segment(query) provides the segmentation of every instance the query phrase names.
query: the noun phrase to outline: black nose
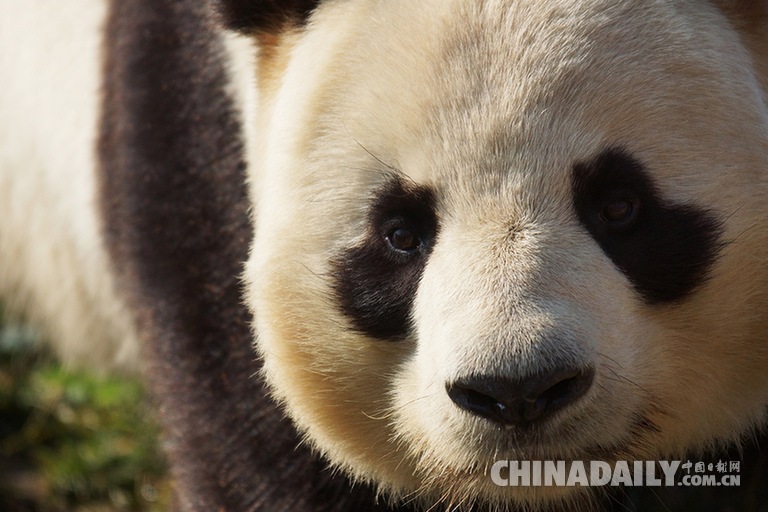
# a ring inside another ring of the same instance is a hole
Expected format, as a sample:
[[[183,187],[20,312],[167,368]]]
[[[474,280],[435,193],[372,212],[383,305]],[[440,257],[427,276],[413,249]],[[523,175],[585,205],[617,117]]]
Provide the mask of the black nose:
[[[461,408],[474,414],[501,424],[516,426],[528,426],[544,419],[574,403],[587,392],[593,381],[594,371],[591,367],[583,369],[559,369],[522,379],[506,379],[495,377],[474,377],[460,380],[446,385],[446,389],[453,402]]]

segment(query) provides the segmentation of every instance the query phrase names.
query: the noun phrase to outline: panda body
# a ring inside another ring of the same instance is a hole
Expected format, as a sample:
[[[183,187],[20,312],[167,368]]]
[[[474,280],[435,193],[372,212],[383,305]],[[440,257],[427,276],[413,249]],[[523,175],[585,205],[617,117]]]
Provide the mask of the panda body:
[[[160,407],[182,510],[512,509],[587,508],[593,497],[580,488],[496,486],[488,475],[496,460],[657,460],[733,443],[764,425],[768,391],[765,350],[768,237],[768,8],[764,2],[449,1],[252,1],[111,3],[81,0],[68,12],[86,57],[63,66],[40,85],[52,102],[16,102],[24,88],[4,85],[0,109],[26,129],[0,131],[0,183],[9,195],[0,232],[0,287],[5,297],[21,297],[74,360],[86,355],[132,368],[141,342],[144,372]],[[5,19],[41,19],[42,3],[32,3]],[[94,336],[105,341],[99,354],[78,342]],[[9,68],[28,65],[8,51],[0,53]],[[66,106],[73,117],[48,116],[55,106]],[[41,146],[16,144],[20,133]],[[19,171],[32,152],[39,163]],[[46,209],[27,208],[43,196]],[[39,70],[50,56],[37,51]],[[241,33],[224,33],[218,20]]]
[[[4,120],[0,129],[0,215],[4,220],[0,229],[0,286],[4,306],[12,312],[23,312],[44,335],[57,345],[58,351],[68,362],[87,361],[97,367],[136,371],[137,344],[129,316],[116,293],[99,227],[95,173],[95,141],[98,135],[101,40],[100,30],[108,3],[96,0],[77,0],[55,14],[45,2],[3,5],[0,23],[0,66],[6,70],[0,96],[0,116]],[[92,344],[82,342],[91,339],[99,341]]]

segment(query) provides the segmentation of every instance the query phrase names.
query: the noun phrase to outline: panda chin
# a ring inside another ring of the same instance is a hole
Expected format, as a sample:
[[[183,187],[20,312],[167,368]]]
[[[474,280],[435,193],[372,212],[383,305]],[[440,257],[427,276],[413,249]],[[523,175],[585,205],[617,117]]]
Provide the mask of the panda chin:
[[[492,510],[517,510],[521,507],[532,507],[532,510],[586,511],[598,508],[596,495],[580,487],[546,486],[517,486],[501,487],[493,483],[490,477],[491,466],[497,461],[563,461],[568,468],[573,461],[602,461],[612,465],[619,460],[651,460],[659,456],[648,451],[653,437],[658,434],[658,429],[648,415],[639,415],[616,443],[605,444],[594,440],[600,433],[593,430],[578,429],[579,417],[558,426],[547,426],[522,432],[513,428],[489,424],[479,426],[456,436],[467,440],[463,445],[425,446],[424,437],[403,435],[403,444],[410,447],[420,486],[406,495],[431,507],[445,506],[447,510],[473,510],[474,506],[488,507]]]

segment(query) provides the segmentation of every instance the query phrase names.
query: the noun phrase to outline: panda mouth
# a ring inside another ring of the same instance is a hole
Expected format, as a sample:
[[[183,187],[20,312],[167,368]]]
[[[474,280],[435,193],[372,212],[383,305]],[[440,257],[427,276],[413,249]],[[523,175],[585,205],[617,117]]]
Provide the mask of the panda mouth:
[[[582,460],[599,460],[604,461],[629,460],[641,457],[657,456],[652,451],[653,444],[652,439],[662,432],[654,421],[651,412],[646,411],[635,415],[618,438],[609,440],[595,440],[601,428],[586,412],[563,423],[540,428],[512,428],[494,424],[496,442],[489,454],[497,458],[504,456],[510,459],[525,460],[561,460],[565,461]]]
[[[552,444],[552,436],[529,434],[527,443],[521,444],[509,450],[497,449],[488,457],[476,458],[474,463],[470,462],[464,467],[441,465],[436,473],[434,462],[425,460],[418,466],[425,481],[440,488],[469,489],[476,489],[483,486],[489,478],[489,471],[493,464],[501,460],[512,461],[520,463],[538,461],[542,463],[549,461],[569,467],[575,462],[599,461],[613,464],[619,461],[651,460],[659,454],[651,454],[648,447],[649,436],[658,434],[659,430],[648,416],[640,415],[632,424],[625,434],[618,442],[607,445],[597,443],[581,448],[564,448],[562,443]],[[565,442],[576,442],[578,434]],[[483,499],[481,495],[474,494],[475,498]],[[463,495],[462,491],[457,491],[457,495]]]
[[[551,460],[595,460],[608,461],[627,460],[651,456],[649,439],[659,434],[660,430],[647,413],[637,416],[619,439],[612,442],[605,443],[598,441],[581,448],[576,448],[572,450],[554,450],[554,453],[535,453],[536,451],[541,450],[541,444],[538,449],[533,448],[534,453],[538,456],[545,455]],[[580,437],[578,433],[563,439],[566,443],[570,442],[576,445]]]

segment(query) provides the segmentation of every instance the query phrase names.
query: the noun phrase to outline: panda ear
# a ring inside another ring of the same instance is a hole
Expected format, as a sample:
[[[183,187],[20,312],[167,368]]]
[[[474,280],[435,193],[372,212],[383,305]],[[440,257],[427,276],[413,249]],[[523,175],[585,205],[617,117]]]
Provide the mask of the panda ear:
[[[758,25],[764,27],[768,22],[768,0],[714,0],[714,3],[730,18],[737,23],[738,27]]]
[[[212,0],[214,8],[227,28],[247,34],[266,33],[272,33],[281,31],[289,24],[301,24],[305,22],[311,13],[322,0]]]
[[[745,46],[753,55],[755,66],[761,76],[764,83],[768,86],[768,0],[714,0],[715,5],[719,8],[730,21],[735,29],[739,31]]]

